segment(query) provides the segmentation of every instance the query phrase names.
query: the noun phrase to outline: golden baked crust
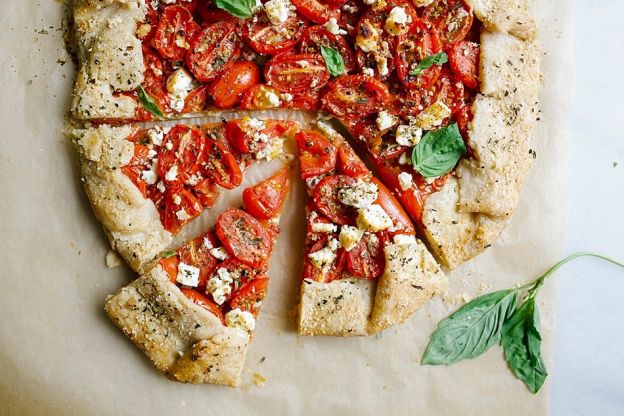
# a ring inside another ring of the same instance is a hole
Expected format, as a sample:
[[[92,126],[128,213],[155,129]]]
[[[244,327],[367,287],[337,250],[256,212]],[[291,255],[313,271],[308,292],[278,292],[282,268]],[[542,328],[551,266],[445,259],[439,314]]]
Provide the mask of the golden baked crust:
[[[116,127],[103,125],[95,128],[74,131],[74,141],[81,158],[82,181],[97,218],[101,221],[113,248],[118,251],[133,269],[140,272],[144,270],[156,260],[158,255],[171,244],[173,237],[162,225],[158,211],[152,201],[144,196],[120,168],[129,163],[134,153],[134,144],[126,139],[133,131],[130,126]]]
[[[238,385],[249,341],[249,334],[224,326],[216,316],[191,301],[180,291],[178,287],[170,282],[167,275],[159,265],[106,300],[105,309],[112,321],[141,349],[156,368],[173,380],[191,383],[207,383],[234,386]]]
[[[535,23],[530,11],[530,0],[467,0],[473,6],[475,15],[484,25],[489,31],[494,32],[508,33],[523,39],[533,39],[537,36],[537,31]]]

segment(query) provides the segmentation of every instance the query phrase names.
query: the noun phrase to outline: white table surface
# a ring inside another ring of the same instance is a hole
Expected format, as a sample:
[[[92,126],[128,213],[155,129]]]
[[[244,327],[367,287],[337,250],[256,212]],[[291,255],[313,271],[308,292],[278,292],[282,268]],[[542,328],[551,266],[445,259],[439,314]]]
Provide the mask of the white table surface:
[[[574,80],[570,79],[573,90],[569,167],[570,174],[565,249],[565,254],[580,250],[592,250],[624,259],[624,40],[624,2],[616,0],[597,0],[589,2],[575,1],[575,49]],[[597,416],[624,415],[624,270],[589,258],[572,263],[557,274],[558,295],[556,310],[555,363],[550,372],[553,384],[551,404],[552,416],[593,415]]]

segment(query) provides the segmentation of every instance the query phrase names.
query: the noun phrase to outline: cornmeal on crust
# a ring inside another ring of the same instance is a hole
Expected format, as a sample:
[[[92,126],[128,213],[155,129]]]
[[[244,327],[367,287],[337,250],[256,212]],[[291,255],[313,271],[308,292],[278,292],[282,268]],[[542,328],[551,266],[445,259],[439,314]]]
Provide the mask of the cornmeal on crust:
[[[173,284],[169,281],[167,275],[159,265],[149,272],[120,290],[106,301],[105,310],[111,319],[145,354],[156,368],[174,380],[191,383],[207,383],[234,386],[238,385],[249,341],[249,334],[224,326],[216,316],[191,301]]]
[[[134,153],[134,144],[125,139],[131,134],[131,126],[113,127],[103,125],[96,128],[74,131],[74,140],[81,158],[82,178],[86,192],[96,215],[103,225],[113,249],[117,250],[133,269],[140,272],[155,260],[160,253],[166,249],[173,239],[172,235],[164,229],[158,212],[153,202],[144,196],[120,168],[128,164]]]
[[[74,10],[75,34],[80,65],[77,76],[72,105],[72,112],[77,119],[131,118],[135,115],[136,104],[132,98],[121,95],[114,96],[113,91],[134,91],[143,81],[145,72],[141,43],[136,36],[137,22],[143,20],[146,12],[145,0],[75,0]]]
[[[329,283],[321,283],[306,279],[301,286],[301,300],[299,306],[299,335],[353,336],[370,335],[403,322],[437,293],[443,291],[446,286],[446,278],[433,258],[421,242],[405,244],[390,244],[385,247],[386,269],[378,282],[356,278],[335,280]]]

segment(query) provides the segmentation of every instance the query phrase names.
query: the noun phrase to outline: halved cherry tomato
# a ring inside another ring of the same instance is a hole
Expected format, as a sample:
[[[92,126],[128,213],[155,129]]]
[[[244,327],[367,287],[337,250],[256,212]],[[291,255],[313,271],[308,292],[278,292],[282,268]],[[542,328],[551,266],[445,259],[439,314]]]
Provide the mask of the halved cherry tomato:
[[[278,216],[281,212],[289,189],[288,182],[288,168],[283,168],[275,175],[256,186],[245,189],[243,193],[243,201],[248,212],[259,220],[269,220]]]
[[[326,238],[330,235],[329,233],[314,231],[313,226],[315,224],[333,224],[333,222],[327,218],[315,211],[316,209],[315,205],[311,201],[306,208],[306,212],[308,217],[306,228],[306,245],[315,244],[319,239]],[[334,238],[338,239],[338,227],[336,227],[336,231],[331,234]],[[317,214],[311,217],[310,218],[310,214],[313,211]]]
[[[285,107],[291,109],[297,109],[309,111],[318,111],[320,108],[320,97],[317,91],[310,91],[299,94],[294,94],[293,100],[286,102]]]
[[[292,0],[293,6],[294,4],[300,14],[313,22],[320,24],[324,24],[332,17],[338,19],[340,15],[340,8],[336,5],[327,4],[319,0]]]
[[[247,311],[251,313],[255,316],[257,316],[260,309],[261,303],[267,294],[269,279],[258,277],[249,282],[240,289],[233,297],[230,302],[231,309],[235,309],[237,308],[243,311]]]
[[[233,283],[231,283],[232,293],[225,298],[228,300],[243,286],[252,279],[253,279],[260,273],[264,273],[266,270],[265,265],[252,267],[243,263],[239,260],[235,258],[230,258],[218,265],[218,268],[223,268],[228,271],[233,280]]]
[[[288,19],[284,22],[277,25],[272,25],[265,13],[261,13],[246,21],[243,26],[243,37],[251,47],[259,53],[270,55],[275,55],[285,51],[291,48],[298,42],[302,35],[306,25],[304,21],[300,19],[296,13],[291,13]]]
[[[293,121],[281,120],[263,120],[264,127],[259,131],[249,126],[248,121],[244,119],[228,120],[225,130],[226,137],[228,141],[234,149],[242,153],[254,153],[264,149],[270,142],[280,138],[291,137],[298,129],[298,123]],[[256,137],[258,133],[263,134],[266,141],[260,140]]]
[[[339,52],[343,60],[346,72],[349,72],[356,68],[355,56],[353,51],[344,37],[330,33],[324,26],[316,25],[307,28],[302,38],[300,46],[300,50],[302,54],[320,54],[321,50],[321,46],[329,47]]]
[[[141,177],[141,173],[145,168],[141,166],[133,165],[122,166],[122,171],[132,182],[139,190],[143,196],[147,196],[148,191],[147,187],[147,183]]]
[[[267,99],[268,94],[274,94],[279,97],[280,91],[270,86],[263,84],[256,84],[249,88],[244,94],[241,101],[240,109],[255,110],[260,110],[264,109],[275,108],[275,105]]]
[[[212,24],[206,25],[195,33],[190,43],[190,47],[186,56],[186,63],[188,68],[199,81],[204,82],[209,82],[223,74],[234,62],[240,54],[241,44],[238,34],[238,25],[236,21],[232,20],[224,20]]]
[[[195,196],[188,190],[181,188],[175,188],[173,189],[168,189],[165,194],[162,201],[164,205],[163,209],[159,210],[164,228],[168,231],[175,233],[185,224],[189,222],[201,213],[201,205]]]
[[[479,45],[476,43],[463,41],[452,46],[449,52],[449,59],[451,68],[455,76],[466,86],[471,89],[476,90],[478,86],[479,58],[480,54]]]
[[[167,100],[166,81],[169,71],[165,70],[165,66],[162,60],[155,50],[144,43],[142,46],[142,50],[145,68],[144,79],[142,86],[148,94],[158,102],[160,108],[162,109],[166,108],[168,99]]]
[[[176,254],[170,256],[165,258],[160,258],[159,263],[164,271],[165,271],[170,280],[173,284],[177,284],[177,274],[179,262],[179,258],[176,252]]]
[[[435,100],[442,102],[450,108],[453,114],[464,105],[465,91],[464,85],[459,81],[452,79],[448,70],[444,69],[437,83],[437,87],[438,91]]]
[[[445,49],[455,43],[462,41],[466,36],[470,30],[474,19],[472,7],[464,0],[435,0],[433,3],[426,7],[423,13],[423,18],[429,21],[437,28],[441,41]]]
[[[243,263],[253,267],[261,265],[266,261],[270,254],[272,244],[266,233],[265,229],[259,221],[247,212],[239,209],[228,209],[219,216],[216,226],[216,231],[219,238],[230,254],[231,254]]]
[[[376,235],[374,236],[365,234],[360,240],[355,247],[346,253],[347,261],[347,267],[350,273],[357,277],[368,280],[372,280],[377,278],[383,273],[385,266],[385,258],[383,246],[383,240]]]
[[[346,143],[339,148],[338,155],[338,172],[356,178],[370,174],[370,172],[363,162],[355,153],[351,146]]]
[[[199,5],[205,1],[206,0],[177,0],[174,2],[170,2],[170,1],[167,3],[171,3],[174,5],[178,5],[184,7],[190,11],[192,13],[196,10]]]
[[[207,139],[204,156],[204,161],[201,165],[201,170],[204,176],[207,176],[213,179],[215,183],[227,189],[233,189],[242,183],[243,175],[240,165],[231,152],[225,148],[223,144],[215,140]]]
[[[282,91],[290,93],[296,93],[318,88],[325,86],[329,80],[330,76],[324,60],[320,55],[312,54],[275,55],[265,66],[265,77],[269,84]]]
[[[233,107],[240,102],[243,95],[250,87],[258,83],[260,79],[260,71],[257,65],[252,62],[244,61],[235,63],[227,69],[219,79],[215,80],[211,86],[211,93],[216,107],[224,109]]]
[[[187,52],[188,46],[192,37],[199,28],[188,9],[180,6],[168,6],[163,11],[159,20],[154,37],[152,40],[152,44],[158,51],[163,58],[175,61],[182,60]]]
[[[418,75],[412,75],[411,72],[422,60],[441,51],[441,44],[435,29],[429,22],[417,18],[411,25],[409,30],[406,34],[399,36],[396,49],[397,75],[403,84],[409,88],[426,88],[433,84],[438,78],[441,70],[439,65],[434,65],[424,70]]]
[[[360,75],[349,75],[340,77],[330,83],[325,94],[321,99],[322,107],[331,113],[339,117],[354,118],[361,118],[385,108],[391,97],[387,87],[380,81],[374,78]]]
[[[414,234],[415,230],[409,217],[399,203],[385,185],[376,178],[372,177],[370,181],[378,187],[378,199],[374,202],[380,205],[386,212],[393,222],[394,228],[398,230],[400,234]],[[399,182],[396,178],[395,181]]]
[[[221,9],[215,8],[212,1],[201,0],[202,1],[197,10],[197,13],[201,19],[201,23],[213,23],[224,20],[232,20],[237,18],[226,11]]]
[[[360,0],[334,0],[330,1],[328,0],[329,3],[336,3],[339,1],[345,4],[341,9],[340,17],[339,21],[340,23],[340,27],[347,31],[348,35],[355,36],[355,33],[357,26],[359,19],[360,21],[361,11],[363,8]]]
[[[342,225],[349,224],[354,224],[357,216],[357,211],[353,207],[343,204],[339,199],[339,190],[344,187],[353,186],[357,181],[351,177],[344,175],[333,175],[324,178],[318,183],[314,190],[313,197],[313,201],[318,211],[335,223]]]
[[[207,247],[204,243],[203,239],[206,237],[213,247],[216,241],[215,237],[210,233],[197,239],[192,240],[178,250],[179,260],[183,263],[199,268],[200,270],[199,282],[197,288],[203,291],[205,288],[208,280],[213,274],[218,262],[210,253],[211,247]]]
[[[185,99],[185,103],[184,105],[183,112],[186,113],[200,112],[204,110],[206,106],[207,102],[209,98],[209,85],[202,85],[190,92]]]
[[[328,237],[324,237],[313,245],[307,254],[304,261],[303,279],[310,279],[314,281],[328,283],[341,277],[341,275],[346,266],[346,258],[344,250],[340,247],[336,253],[336,259],[331,264],[326,266],[326,273],[321,269],[311,264],[308,256],[322,249],[327,245]]]
[[[159,156],[157,169],[159,177],[163,179],[165,183],[178,184],[183,183],[192,175],[198,171],[200,166],[199,161],[204,150],[205,140],[201,132],[184,125],[177,125],[171,129],[169,133],[164,137],[161,152]]]
[[[295,139],[297,144],[301,168],[301,175],[303,179],[307,179],[316,176],[324,174],[335,168],[336,162],[337,149],[333,144],[329,143],[325,137],[318,133],[310,131],[301,130],[296,134]]]
[[[216,316],[224,323],[224,318],[223,314],[218,305],[211,300],[206,296],[199,292],[195,290],[189,289],[181,289],[181,292],[189,299],[194,303],[202,307]]]
[[[192,189],[197,198],[201,202],[202,207],[207,208],[213,207],[219,195],[219,190],[217,186],[212,179],[207,178],[201,180],[196,185],[192,187]]]

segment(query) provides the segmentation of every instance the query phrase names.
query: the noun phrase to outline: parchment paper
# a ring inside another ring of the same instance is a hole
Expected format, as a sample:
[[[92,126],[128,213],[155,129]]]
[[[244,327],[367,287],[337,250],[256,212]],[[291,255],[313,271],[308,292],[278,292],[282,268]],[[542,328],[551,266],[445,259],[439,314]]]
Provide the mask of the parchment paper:
[[[278,243],[270,271],[271,285],[249,352],[241,388],[235,389],[203,385],[184,385],[169,381],[151,368],[142,355],[107,319],[102,308],[105,297],[135,277],[126,266],[109,270],[103,261],[108,249],[104,235],[94,217],[79,180],[76,156],[63,132],[74,70],[64,48],[61,26],[64,4],[58,1],[34,1],[12,0],[0,16],[0,62],[2,69],[0,172],[0,263],[3,281],[0,297],[0,415],[69,414],[74,415],[269,414],[545,415],[548,407],[549,384],[535,397],[508,370],[498,347],[478,359],[448,367],[420,367],[419,361],[429,336],[437,322],[459,306],[455,300],[531,280],[559,257],[563,233],[566,178],[565,166],[571,57],[569,2],[564,0],[540,1],[536,9],[545,48],[543,114],[536,141],[537,159],[511,226],[488,252],[450,275],[451,288],[445,302],[437,298],[404,325],[375,337],[350,339],[297,337],[294,331],[294,313],[297,297],[304,226],[301,184],[296,180],[282,224],[284,232]],[[552,370],[553,288],[550,282],[540,296],[546,363]],[[263,165],[247,174],[247,184],[268,176],[277,167]],[[225,196],[214,212],[240,199],[240,190]],[[261,387],[251,381],[255,372],[267,379]],[[216,215],[210,213],[199,221],[205,228]]]

